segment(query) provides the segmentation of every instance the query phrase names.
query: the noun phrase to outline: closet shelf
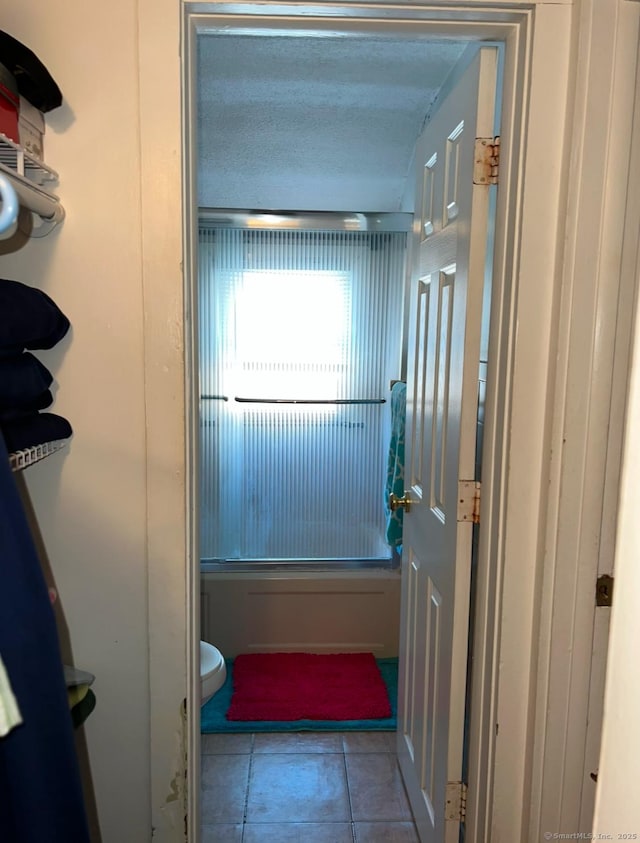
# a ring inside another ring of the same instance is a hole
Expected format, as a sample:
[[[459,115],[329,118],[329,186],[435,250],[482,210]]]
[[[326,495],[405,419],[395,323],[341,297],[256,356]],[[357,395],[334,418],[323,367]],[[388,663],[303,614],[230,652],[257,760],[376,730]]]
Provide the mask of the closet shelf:
[[[0,172],[8,177],[16,192],[20,204],[41,218],[44,226],[49,225],[49,231],[64,218],[64,210],[57,195],[53,193],[51,188],[58,182],[58,174],[52,169],[11,139],[0,133]],[[48,232],[39,227],[38,236]]]
[[[20,471],[47,457],[61,449],[69,442],[69,438],[68,439],[55,440],[18,451],[9,454],[10,468],[14,471]]]

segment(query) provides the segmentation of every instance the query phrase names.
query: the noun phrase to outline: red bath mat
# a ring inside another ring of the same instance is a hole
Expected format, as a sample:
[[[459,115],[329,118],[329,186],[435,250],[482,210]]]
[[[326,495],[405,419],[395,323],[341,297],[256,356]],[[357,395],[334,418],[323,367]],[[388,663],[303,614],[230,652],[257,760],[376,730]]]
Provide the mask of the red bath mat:
[[[372,653],[325,654],[287,653],[243,654],[236,657],[233,664],[233,692],[226,719],[239,721],[350,720],[386,718],[391,717],[391,708],[385,684]]]

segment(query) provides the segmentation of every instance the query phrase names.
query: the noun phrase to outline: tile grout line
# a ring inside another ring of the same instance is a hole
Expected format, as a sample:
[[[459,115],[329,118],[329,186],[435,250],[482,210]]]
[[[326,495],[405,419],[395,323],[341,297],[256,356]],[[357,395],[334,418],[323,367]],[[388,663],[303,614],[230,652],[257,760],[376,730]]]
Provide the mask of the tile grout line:
[[[347,755],[344,736],[341,737],[343,764],[345,776],[345,780],[349,805],[349,821],[352,843],[357,843],[356,838],[355,824],[353,817],[353,809],[351,795],[351,790],[348,773],[346,758]]]
[[[253,767],[253,763],[255,740],[255,734],[251,733],[250,737],[249,758],[249,764],[247,776],[247,781],[245,791],[241,832],[241,839],[240,843],[243,843],[245,835],[245,831],[247,819],[248,803],[249,791]]]

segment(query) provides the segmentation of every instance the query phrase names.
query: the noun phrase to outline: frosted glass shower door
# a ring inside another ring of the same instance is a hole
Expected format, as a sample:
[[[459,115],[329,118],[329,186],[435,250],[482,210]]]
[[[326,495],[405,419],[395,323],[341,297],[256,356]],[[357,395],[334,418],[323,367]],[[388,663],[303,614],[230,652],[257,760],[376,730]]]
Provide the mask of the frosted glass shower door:
[[[400,344],[400,320],[406,234],[385,233],[248,231],[241,229],[202,229],[200,236],[201,507],[201,556],[210,560],[301,560],[389,559],[390,551],[384,540],[383,492],[389,424],[387,398],[390,378],[398,375]]]

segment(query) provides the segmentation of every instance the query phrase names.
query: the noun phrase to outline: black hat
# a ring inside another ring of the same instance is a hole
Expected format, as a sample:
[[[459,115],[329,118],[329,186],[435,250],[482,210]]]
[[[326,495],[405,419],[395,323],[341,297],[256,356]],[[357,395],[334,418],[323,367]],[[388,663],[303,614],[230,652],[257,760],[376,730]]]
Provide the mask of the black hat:
[[[44,113],[50,111],[62,104],[62,93],[47,69],[33,52],[20,42],[5,32],[0,30],[0,62],[15,76],[19,93],[35,107]]]

